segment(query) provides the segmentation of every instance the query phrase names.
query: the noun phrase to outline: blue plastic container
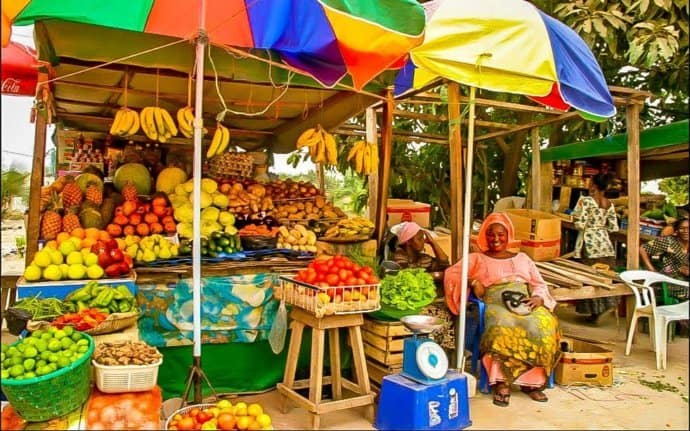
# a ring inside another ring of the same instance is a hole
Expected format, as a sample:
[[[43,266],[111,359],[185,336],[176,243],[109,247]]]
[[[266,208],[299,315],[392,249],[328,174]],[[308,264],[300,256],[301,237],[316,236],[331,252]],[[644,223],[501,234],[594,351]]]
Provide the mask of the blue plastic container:
[[[467,378],[457,371],[448,371],[444,382],[427,385],[420,384],[397,374],[388,375],[383,378],[375,427],[380,430],[457,430],[465,428],[471,425],[469,414],[469,402]]]
[[[17,299],[37,296],[39,293],[41,298],[51,298],[64,299],[69,293],[86,285],[90,280],[68,280],[44,282],[26,282],[22,276],[17,282]],[[137,292],[136,279],[136,273],[132,270],[128,278],[102,279],[98,280],[99,285],[112,286],[125,285],[134,296]]]

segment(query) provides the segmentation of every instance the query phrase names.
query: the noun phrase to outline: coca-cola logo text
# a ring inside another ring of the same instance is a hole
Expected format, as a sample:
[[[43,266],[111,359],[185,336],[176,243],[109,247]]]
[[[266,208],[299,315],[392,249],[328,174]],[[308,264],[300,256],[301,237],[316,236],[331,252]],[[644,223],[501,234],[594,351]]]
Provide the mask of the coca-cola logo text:
[[[2,93],[19,93],[21,88],[21,81],[17,79],[13,78],[6,78],[6,79],[2,81]]]

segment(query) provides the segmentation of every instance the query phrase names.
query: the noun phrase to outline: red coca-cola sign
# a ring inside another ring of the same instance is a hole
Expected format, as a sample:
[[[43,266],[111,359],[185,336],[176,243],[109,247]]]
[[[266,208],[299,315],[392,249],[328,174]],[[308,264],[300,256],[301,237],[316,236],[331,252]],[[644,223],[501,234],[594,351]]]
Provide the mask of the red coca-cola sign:
[[[11,42],[8,46],[2,48],[1,66],[1,76],[2,94],[28,96],[34,96],[35,94],[38,77],[38,65],[36,53],[33,49],[24,45],[15,42]]]
[[[33,96],[35,92],[37,81],[36,79],[21,79],[9,77],[2,80],[2,94],[15,95],[20,95]]]

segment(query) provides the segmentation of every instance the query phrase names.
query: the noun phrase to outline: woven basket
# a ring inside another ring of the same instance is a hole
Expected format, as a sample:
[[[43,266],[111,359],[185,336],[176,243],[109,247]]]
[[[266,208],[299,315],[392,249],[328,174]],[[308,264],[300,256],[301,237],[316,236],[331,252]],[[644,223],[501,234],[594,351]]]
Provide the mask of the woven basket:
[[[128,312],[126,313],[112,313],[96,327],[89,330],[83,331],[84,332],[91,335],[101,335],[116,332],[132,325],[136,323],[139,317],[139,312]]]
[[[178,414],[183,415],[190,411],[194,408],[198,408],[202,410],[209,408],[213,408],[216,404],[206,403],[190,405],[178,409],[168,416],[170,417],[166,418],[165,429],[170,429],[170,423],[173,417]]]
[[[89,349],[79,359],[68,366],[46,375],[34,378],[22,380],[2,379],[2,390],[10,403],[22,418],[30,422],[41,422],[65,415],[83,405],[88,398],[90,391],[89,371],[90,359],[95,349],[94,340],[87,334],[83,335],[89,340]]]

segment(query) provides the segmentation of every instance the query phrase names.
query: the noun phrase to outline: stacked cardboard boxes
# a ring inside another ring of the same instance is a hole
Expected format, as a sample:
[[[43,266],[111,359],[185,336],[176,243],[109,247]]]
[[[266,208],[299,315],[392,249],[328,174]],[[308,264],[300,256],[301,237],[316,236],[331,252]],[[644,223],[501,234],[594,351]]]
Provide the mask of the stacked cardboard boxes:
[[[506,209],[505,212],[510,218],[514,226],[516,239],[521,241],[520,250],[528,255],[535,261],[545,261],[554,259],[560,256],[561,224],[561,218],[552,214],[540,211],[528,209]]]

